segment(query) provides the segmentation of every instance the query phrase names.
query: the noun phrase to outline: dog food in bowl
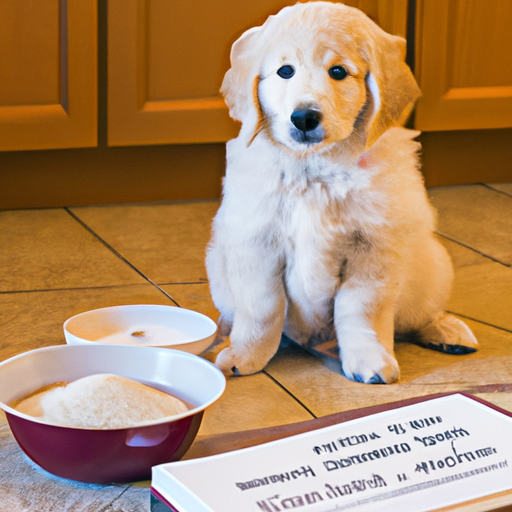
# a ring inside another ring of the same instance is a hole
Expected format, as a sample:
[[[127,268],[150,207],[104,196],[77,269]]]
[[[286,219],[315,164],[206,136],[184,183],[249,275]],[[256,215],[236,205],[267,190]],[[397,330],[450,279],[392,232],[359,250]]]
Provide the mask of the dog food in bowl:
[[[37,349],[17,355],[0,363],[0,408],[4,410],[12,432],[22,450],[37,464],[51,473],[69,479],[92,483],[126,482],[150,478],[152,466],[181,459],[195,439],[204,411],[221,396],[225,388],[225,378],[221,371],[203,358],[180,351],[163,348],[92,344],[88,345],[62,345]],[[65,384],[99,374],[112,374],[125,377],[172,395],[187,404],[188,410],[179,414],[142,422],[126,428],[96,428],[60,425],[19,411],[11,406],[40,390],[57,389],[60,383]]]
[[[144,422],[174,416],[188,411],[187,405],[179,399],[171,395],[155,389],[128,378],[112,374],[94,374],[66,384],[61,382],[48,386],[12,404],[11,407],[22,413],[35,417],[52,424],[73,427],[109,429],[134,427]]]

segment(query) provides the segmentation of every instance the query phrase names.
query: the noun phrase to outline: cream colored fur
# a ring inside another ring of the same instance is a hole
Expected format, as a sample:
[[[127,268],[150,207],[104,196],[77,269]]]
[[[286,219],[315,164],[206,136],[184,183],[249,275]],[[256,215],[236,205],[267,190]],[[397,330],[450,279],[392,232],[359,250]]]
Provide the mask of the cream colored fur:
[[[472,350],[478,345],[471,331],[459,320],[443,313],[452,281],[452,265],[445,250],[434,237],[435,215],[429,203],[418,166],[419,144],[413,140],[419,133],[398,127],[419,96],[419,88],[404,61],[405,40],[385,33],[359,10],[337,3],[313,2],[285,8],[261,27],[250,29],[233,45],[230,68],[221,87],[233,118],[242,122],[239,136],[227,144],[227,168],[221,206],[214,220],[212,238],[207,253],[207,267],[213,300],[221,313],[221,332],[230,335],[231,345],[220,353],[215,363],[226,373],[250,374],[261,370],[276,352],[283,332],[302,345],[337,336],[343,372],[349,379],[365,382],[392,382],[400,376],[394,353],[394,333],[416,332],[422,342],[436,346],[464,346]],[[308,108],[320,113],[321,120],[312,142],[301,140],[290,119],[294,110]],[[331,79],[327,70],[341,64],[349,73],[342,81]],[[283,80],[276,72],[283,65],[292,66],[296,74]]]

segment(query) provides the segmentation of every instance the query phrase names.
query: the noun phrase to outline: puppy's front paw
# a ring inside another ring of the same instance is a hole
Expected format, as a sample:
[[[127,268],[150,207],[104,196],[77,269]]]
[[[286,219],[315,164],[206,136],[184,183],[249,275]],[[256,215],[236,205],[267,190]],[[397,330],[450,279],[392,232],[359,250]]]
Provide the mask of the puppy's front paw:
[[[220,352],[216,359],[215,364],[225,375],[246,375],[256,373],[262,370],[266,363],[253,358],[248,350],[242,350],[232,347],[228,347]]]
[[[386,351],[383,346],[378,343],[373,343],[371,347],[359,348],[355,348],[348,350],[341,350],[340,355],[343,375],[349,379],[358,382],[369,384],[386,384],[391,383],[399,378],[399,365],[395,358]]]

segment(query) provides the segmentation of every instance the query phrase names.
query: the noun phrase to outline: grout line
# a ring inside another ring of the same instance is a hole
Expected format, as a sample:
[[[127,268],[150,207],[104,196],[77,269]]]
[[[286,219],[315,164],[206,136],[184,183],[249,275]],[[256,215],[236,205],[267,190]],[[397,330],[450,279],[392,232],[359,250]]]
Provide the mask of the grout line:
[[[508,193],[501,190],[497,189],[486,183],[481,183],[482,186],[488,189],[511,198],[512,198],[512,195]]]
[[[155,283],[138,269],[116,250],[96,233],[76,215],[67,207],[63,207],[65,211],[97,239],[115,255],[130,267],[142,277],[162,293],[173,302],[176,306],[181,307],[177,301],[168,293]]]
[[[459,313],[452,311],[446,310],[447,313],[455,315],[484,325],[489,326],[494,328],[508,333],[512,333],[512,329],[510,329],[492,324],[492,323],[487,322]]]
[[[105,203],[81,205],[69,205],[64,208],[73,208],[77,209],[98,208],[125,207],[142,207],[165,206],[182,205],[206,203],[219,203],[219,199],[215,198],[200,198],[196,199],[179,199],[165,200],[143,201],[112,203]],[[56,207],[48,207],[52,209]]]
[[[197,199],[180,199],[168,200],[131,202],[109,203],[87,204],[83,204],[69,205],[64,207],[58,206],[42,206],[18,208],[14,207],[6,208],[0,208],[0,212],[9,212],[41,210],[53,210],[73,208],[77,209],[92,208],[128,207],[145,207],[188,204],[203,203],[219,203],[219,198],[199,198]]]
[[[177,301],[168,293],[164,290],[158,285],[152,281],[147,277],[142,274],[141,274],[146,280],[156,288],[173,302],[177,307],[181,307]]]
[[[112,507],[122,496],[124,494],[132,487],[134,486],[129,483],[123,488],[124,487],[119,487],[120,493],[115,497],[108,503],[104,505],[105,506],[100,509],[100,512],[105,512],[109,510],[112,510]]]
[[[23,293],[49,292],[62,291],[94,290],[109,289],[126,287],[143,286],[147,286],[147,283],[140,283],[117,284],[112,285],[90,286],[71,287],[59,288],[53,288],[31,289],[9,290],[0,290],[0,295]]]
[[[466,248],[482,256],[509,268],[512,267],[512,265],[502,261],[492,256],[486,254],[456,239],[444,234],[440,232],[436,231],[436,234],[441,237],[453,242]]]
[[[107,285],[89,286],[76,286],[55,288],[27,289],[5,290],[0,290],[0,295],[23,293],[51,292],[58,291],[96,290],[127,287],[142,286],[146,286],[146,283],[136,282],[138,283],[128,283]],[[206,281],[182,281],[184,282],[155,283],[157,287],[163,286],[184,285],[203,285],[209,283]]]
[[[199,279],[201,280],[193,281],[180,281],[168,282],[158,283],[159,286],[163,286],[182,285],[201,285],[208,284],[208,280],[204,279],[204,280]]]
[[[266,374],[269,378],[291,397],[309,413],[314,418],[312,419],[317,419],[318,417],[303,403],[292,393],[282,384],[265,370],[263,370],[262,373]]]

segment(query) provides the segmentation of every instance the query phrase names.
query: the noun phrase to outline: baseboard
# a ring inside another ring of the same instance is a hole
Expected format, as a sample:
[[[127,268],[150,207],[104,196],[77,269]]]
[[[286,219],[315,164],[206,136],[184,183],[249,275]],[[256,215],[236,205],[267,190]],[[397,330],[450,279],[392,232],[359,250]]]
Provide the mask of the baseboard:
[[[111,148],[107,147],[63,150],[12,152],[0,153],[0,209],[54,207],[121,203],[148,202],[195,199],[211,199],[220,197],[221,182],[225,167],[225,144],[200,144]]]
[[[430,187],[456,185],[483,182],[512,182],[512,129],[497,129],[495,130],[476,130],[433,132],[425,132],[420,135],[419,140],[422,144],[422,157],[423,165],[422,169],[425,176],[426,185]]]
[[[31,208],[180,200],[190,200],[219,198],[225,165],[225,144],[196,144],[111,148],[107,147],[61,150],[14,152],[0,153],[0,209]],[[421,134],[423,170],[427,187],[432,187],[484,182],[512,182],[512,129],[491,130],[440,132],[426,132]]]

